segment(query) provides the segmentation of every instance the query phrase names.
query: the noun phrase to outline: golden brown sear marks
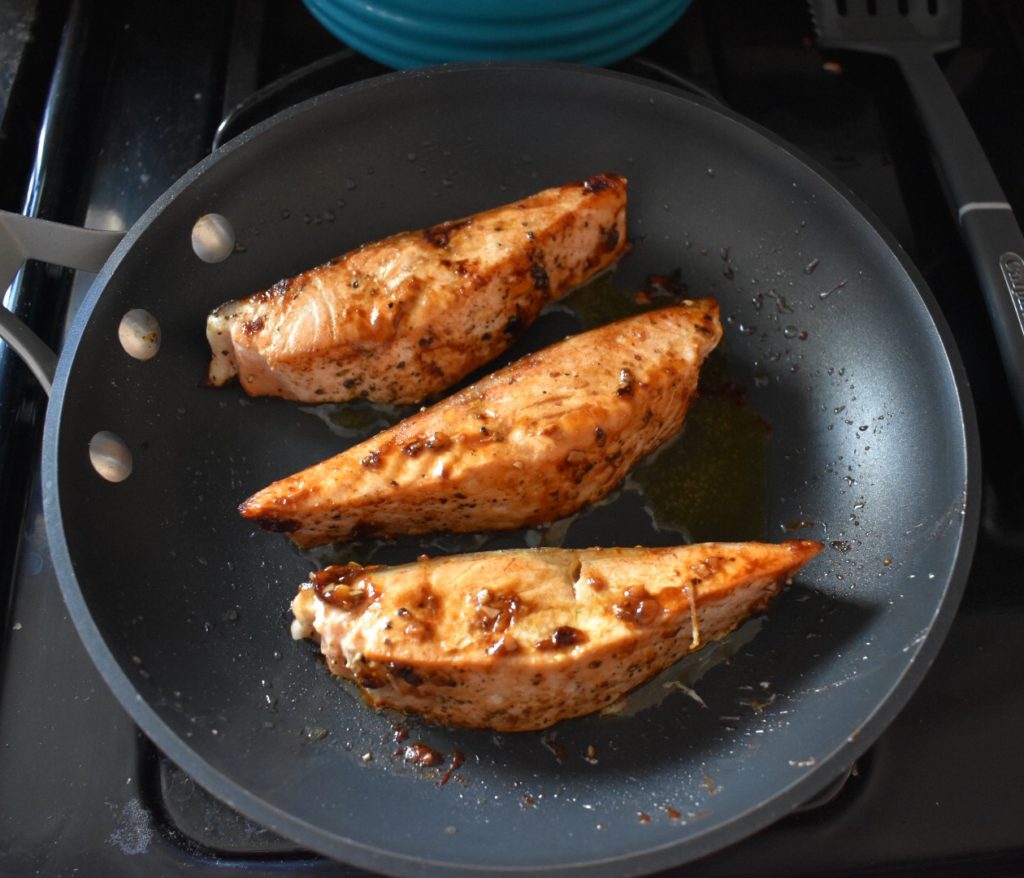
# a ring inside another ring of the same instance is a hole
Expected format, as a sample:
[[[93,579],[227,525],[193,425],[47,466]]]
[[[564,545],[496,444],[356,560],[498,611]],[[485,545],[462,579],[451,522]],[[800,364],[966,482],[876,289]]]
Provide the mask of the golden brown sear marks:
[[[308,546],[349,539],[356,534],[386,536],[444,531],[463,532],[512,529],[554,521],[606,496],[635,463],[678,432],[697,389],[700,366],[722,335],[716,302],[704,299],[641,314],[570,338],[528,356],[342,453],[262,489],[240,505],[241,514],[270,530],[286,532],[297,545]]]
[[[330,670],[359,684],[369,704],[416,713],[443,724],[521,732],[601,709],[704,643],[723,637],[754,612],[763,609],[800,568],[817,555],[822,545],[811,542],[704,544],[667,548],[555,549],[511,550],[442,557],[393,567],[355,569],[350,564],[330,574],[316,573],[300,588],[292,603],[295,636],[317,638]],[[349,604],[323,599],[321,583],[340,581],[365,598]]]
[[[499,354],[535,319],[542,307],[616,262],[627,251],[626,224],[627,180],[615,174],[600,174],[591,179],[550,189],[508,205],[418,231],[404,232],[367,245],[243,299],[227,302],[208,315],[207,335],[212,354],[207,382],[218,387],[237,377],[246,393],[311,402],[338,402],[360,397],[387,403],[414,403],[442,391]]]

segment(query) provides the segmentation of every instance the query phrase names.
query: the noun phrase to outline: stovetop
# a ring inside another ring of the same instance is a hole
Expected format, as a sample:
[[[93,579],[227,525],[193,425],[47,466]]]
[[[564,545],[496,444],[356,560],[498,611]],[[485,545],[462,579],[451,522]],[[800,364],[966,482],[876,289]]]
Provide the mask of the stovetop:
[[[792,142],[853,189],[895,234],[927,279],[957,337],[975,395],[981,432],[985,483],[982,531],[966,594],[948,639],[913,700],[844,780],[792,815],[740,844],[669,874],[708,876],[915,874],[927,875],[1024,874],[1024,688],[1016,680],[1024,652],[1024,466],[1017,451],[1022,440],[974,278],[896,67],[881,59],[823,56],[814,45],[808,13],[801,2],[698,1],[663,39],[619,68],[708,93]],[[218,143],[288,103],[384,69],[346,50],[295,2],[141,4],[60,0],[11,0],[0,13],[1,207],[96,227],[127,228],[169,185]],[[299,849],[218,803],[156,750],[127,717],[94,669],[69,619],[56,581],[42,521],[38,458],[45,399],[26,370],[0,347],[0,590],[6,609],[0,639],[4,653],[0,709],[0,871],[8,875],[213,875],[227,866],[251,875],[347,875],[356,871]],[[1011,0],[966,3],[964,46],[947,60],[946,71],[1020,216],[1024,191],[1015,108],[1024,96],[1024,10]],[[90,279],[31,265],[7,300],[46,336],[56,341]]]

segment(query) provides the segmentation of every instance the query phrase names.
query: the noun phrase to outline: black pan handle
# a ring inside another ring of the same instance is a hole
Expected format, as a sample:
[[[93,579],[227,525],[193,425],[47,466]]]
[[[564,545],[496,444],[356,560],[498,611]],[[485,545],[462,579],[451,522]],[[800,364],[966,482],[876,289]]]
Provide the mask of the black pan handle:
[[[972,258],[988,307],[1019,416],[1024,424],[1024,238],[1011,210],[1006,207],[977,207],[961,213],[960,229]]]
[[[958,215],[961,234],[970,253],[988,309],[1020,420],[1024,424],[1024,237],[980,143],[929,47],[904,44],[895,54],[910,88],[941,167],[951,201]]]
[[[124,236],[124,232],[84,229],[0,210],[0,290],[7,290],[26,260],[33,259],[84,271],[97,272]],[[26,363],[49,395],[51,390],[58,357],[27,325],[4,306],[0,310],[0,336]]]

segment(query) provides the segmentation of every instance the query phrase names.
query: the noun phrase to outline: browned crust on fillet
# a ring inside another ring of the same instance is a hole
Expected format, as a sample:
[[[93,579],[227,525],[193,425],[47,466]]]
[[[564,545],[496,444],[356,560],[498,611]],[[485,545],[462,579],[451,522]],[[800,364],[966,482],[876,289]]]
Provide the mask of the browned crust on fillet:
[[[382,402],[413,403],[444,390],[476,368],[497,356],[531,324],[545,304],[557,299],[620,259],[628,248],[626,229],[627,179],[614,174],[599,174],[586,180],[546,190],[511,204],[420,230],[403,232],[367,245],[240,300],[225,303],[208,316],[207,333],[212,355],[207,382],[217,387],[237,377],[249,395],[269,395],[309,402],[338,402],[360,397]]]
[[[543,728],[558,721],[599,710],[706,642],[724,637],[752,613],[763,609],[793,575],[823,548],[815,541],[791,541],[782,543],[706,544],[656,549],[519,550],[451,556],[390,568],[334,567],[313,575],[293,600],[296,636],[314,636],[334,673],[357,682],[370,705],[417,713],[442,724],[520,731]]]
[[[700,366],[722,335],[716,302],[706,299],[641,314],[567,339],[525,358],[341,454],[273,484],[253,495],[240,506],[240,513],[268,529],[287,533],[298,545],[308,546],[360,536],[515,529],[555,520],[607,495],[635,463],[679,431],[696,391]]]

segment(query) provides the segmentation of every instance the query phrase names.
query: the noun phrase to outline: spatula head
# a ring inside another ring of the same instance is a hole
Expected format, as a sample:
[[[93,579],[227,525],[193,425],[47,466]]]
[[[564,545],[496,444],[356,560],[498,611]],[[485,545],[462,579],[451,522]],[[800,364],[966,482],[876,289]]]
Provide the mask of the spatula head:
[[[959,46],[962,8],[960,0],[809,0],[819,45],[824,48],[845,49],[891,55],[909,43],[928,47],[934,52],[945,51]]]

